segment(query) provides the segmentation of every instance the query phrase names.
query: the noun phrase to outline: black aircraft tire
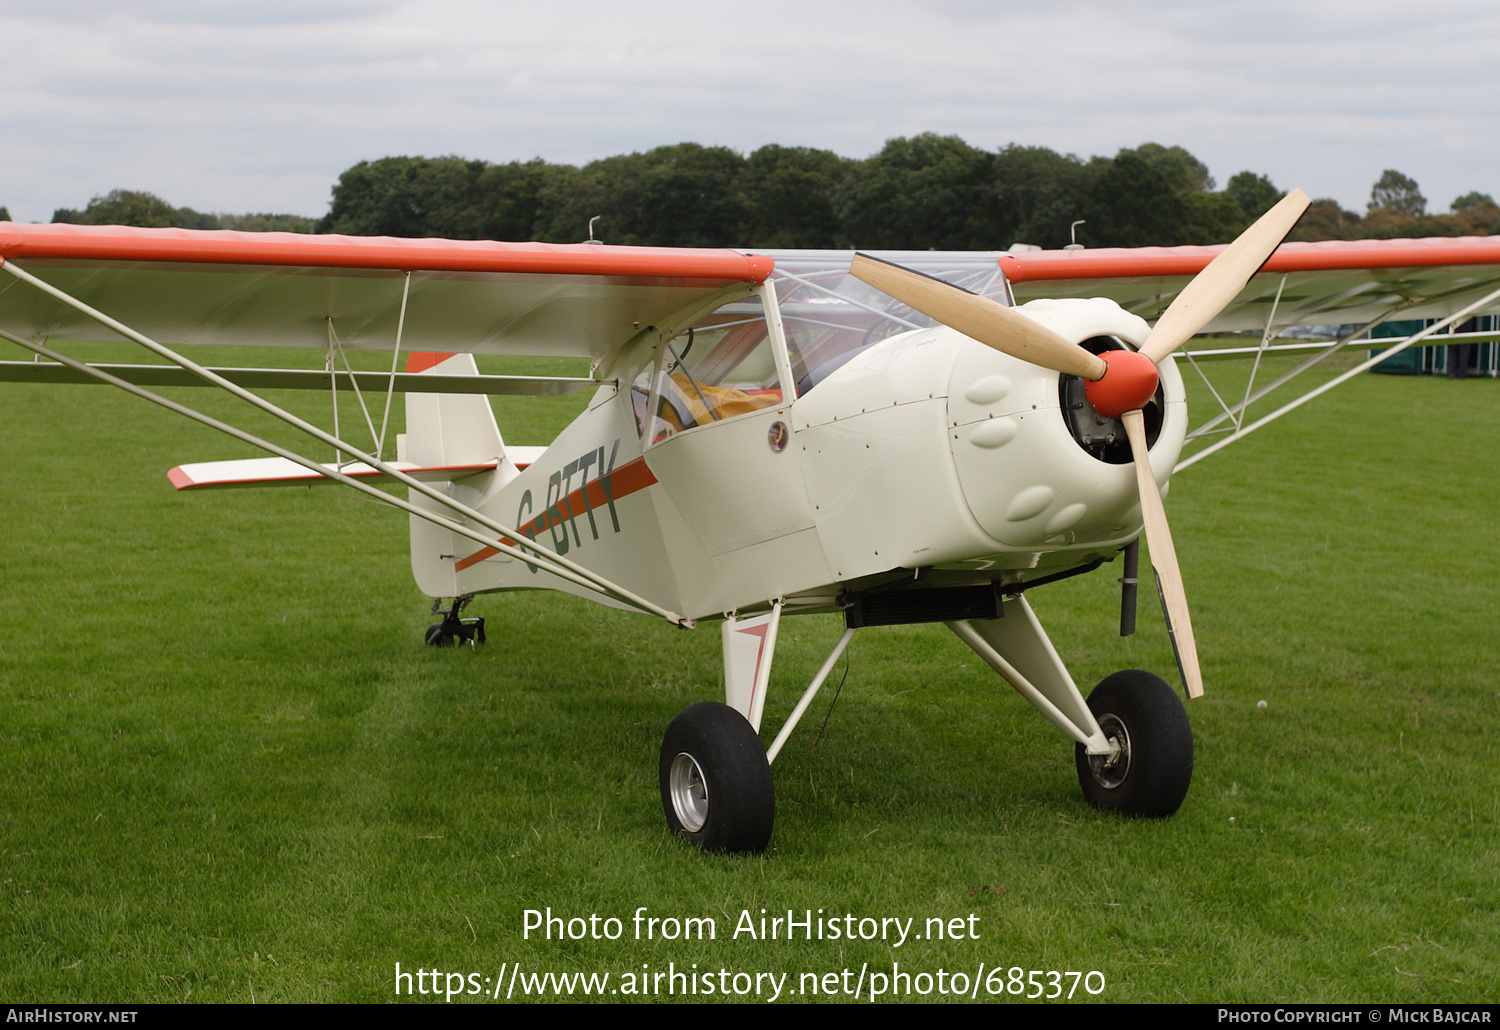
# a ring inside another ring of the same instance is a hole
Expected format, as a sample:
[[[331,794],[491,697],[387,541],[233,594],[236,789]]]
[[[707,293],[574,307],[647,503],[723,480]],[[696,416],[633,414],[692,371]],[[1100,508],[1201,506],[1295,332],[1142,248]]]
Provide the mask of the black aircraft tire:
[[[1137,670],[1124,670],[1106,677],[1089,696],[1088,705],[1107,737],[1121,741],[1123,751],[1116,762],[1087,755],[1083,744],[1076,744],[1076,763],[1079,780],[1086,798],[1093,806],[1127,815],[1162,818],[1175,814],[1188,792],[1193,770],[1193,744],[1191,727],[1180,699],[1168,684],[1155,675]]]
[[[430,625],[426,632],[425,641],[428,646],[439,647],[451,647],[455,642],[453,636],[443,631],[443,623]]]
[[[708,852],[761,852],[768,844],[774,823],[775,801],[771,769],[757,733],[739,712],[722,703],[702,702],[684,709],[671,723],[663,739],[659,763],[659,783],[664,814],[671,831]]]

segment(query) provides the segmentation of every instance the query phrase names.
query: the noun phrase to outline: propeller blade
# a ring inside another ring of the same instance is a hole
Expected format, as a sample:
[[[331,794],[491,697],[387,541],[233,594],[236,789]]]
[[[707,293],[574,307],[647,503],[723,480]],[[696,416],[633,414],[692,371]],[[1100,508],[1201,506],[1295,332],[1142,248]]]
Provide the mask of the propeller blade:
[[[1233,241],[1186,286],[1160,318],[1140,351],[1155,364],[1174,352],[1181,344],[1198,332],[1228,305],[1280,244],[1310,203],[1306,193],[1295,188]]]
[[[1143,413],[1138,408],[1121,415],[1132,450],[1150,559],[1159,579],[1171,637],[1190,699],[1202,696],[1204,689],[1182,578],[1159,490],[1150,468]]]
[[[910,269],[861,254],[856,254],[850,272],[858,279],[947,326],[1001,352],[1051,370],[1092,380],[1099,380],[1107,370],[1104,360],[1011,308]]]

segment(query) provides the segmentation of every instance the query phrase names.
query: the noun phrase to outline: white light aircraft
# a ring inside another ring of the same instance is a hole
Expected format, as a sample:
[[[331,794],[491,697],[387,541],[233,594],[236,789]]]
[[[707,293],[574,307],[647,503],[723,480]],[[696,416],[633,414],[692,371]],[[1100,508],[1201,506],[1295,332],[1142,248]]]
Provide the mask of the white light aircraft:
[[[1358,331],[1319,349],[1295,371],[1230,405],[1191,435],[1175,351],[1203,329],[1266,328],[1258,348],[1191,352],[1192,359],[1306,346],[1272,343],[1277,326],[1430,318],[1440,322],[1390,348],[1406,347],[1500,302],[1500,242],[1482,239],[1278,245],[1308,201],[1295,191],[1228,247],[1002,253],[770,253],[0,224],[0,336],[35,353],[36,361],[0,363],[0,379],[107,382],[270,451],[272,458],[181,465],[169,473],[177,489],[337,482],[409,512],[412,573],[444,617],[428,630],[428,644],[483,640],[483,620],[462,615],[473,596],[512,589],[555,589],[686,626],[721,619],[726,701],[691,705],[668,726],[658,762],[663,809],[671,829],[708,850],[762,850],[774,820],[773,761],[856,632],[881,625],[942,621],[1074,743],[1079,780],[1090,803],[1132,815],[1168,816],[1186,796],[1194,763],[1185,707],[1162,678],[1133,669],[1108,676],[1085,699],[1028,604],[1028,590],[1123,557],[1122,633],[1133,628],[1136,543],[1144,530],[1187,694],[1204,691],[1185,595],[1161,500],[1173,471],[1301,403],[1247,424],[1246,408],[1291,375],[1347,347]],[[841,611],[847,628],[768,747],[760,727],[782,616]],[[215,385],[289,422],[342,457],[326,465],[209,417],[154,391],[154,386]],[[592,388],[587,410],[544,449],[507,446],[486,395],[563,393]],[[326,371],[200,367],[173,348],[197,343],[315,347],[328,355]],[[572,355],[590,358],[589,378],[480,375],[473,355]],[[252,390],[297,387],[335,391],[335,432],[326,432],[269,403]],[[92,365],[69,356],[52,341],[124,339],[152,351],[170,365]],[[337,432],[337,390],[354,390],[373,444],[358,447]],[[390,372],[352,372],[346,349],[389,350]],[[386,440],[391,395],[406,393],[406,433]],[[1218,430],[1224,438],[1179,463],[1186,441]]]

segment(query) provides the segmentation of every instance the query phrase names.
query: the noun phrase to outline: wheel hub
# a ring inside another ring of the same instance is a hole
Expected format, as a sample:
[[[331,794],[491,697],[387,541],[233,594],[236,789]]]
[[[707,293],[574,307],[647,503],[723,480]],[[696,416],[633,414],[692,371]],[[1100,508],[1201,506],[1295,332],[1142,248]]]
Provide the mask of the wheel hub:
[[[690,833],[698,833],[707,821],[709,800],[706,780],[696,760],[689,754],[684,752],[676,755],[672,762],[669,775],[669,794],[675,814],[683,829]]]
[[[1130,765],[1130,740],[1128,730],[1119,718],[1111,714],[1105,714],[1098,719],[1101,730],[1112,747],[1111,753],[1103,755],[1091,755],[1088,760],[1091,773],[1098,784],[1107,789],[1118,788],[1128,776]]]

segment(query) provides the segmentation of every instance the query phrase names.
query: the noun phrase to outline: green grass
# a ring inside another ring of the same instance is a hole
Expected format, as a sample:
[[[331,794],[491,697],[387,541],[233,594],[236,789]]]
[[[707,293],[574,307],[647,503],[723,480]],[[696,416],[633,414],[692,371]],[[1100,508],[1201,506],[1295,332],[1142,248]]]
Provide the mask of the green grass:
[[[1492,1001],[1500,987],[1494,954],[1500,797],[1492,735],[1500,714],[1495,668],[1499,410],[1493,382],[1364,376],[1177,477],[1169,502],[1203,658],[1209,696],[1190,705],[1198,756],[1193,787],[1180,814],[1164,822],[1123,821],[1088,809],[1077,790],[1071,746],[939,626],[871,630],[855,638],[847,682],[820,737],[832,690],[826,690],[777,762],[778,828],[764,857],[706,857],[666,835],[656,789],[657,747],[675,712],[720,690],[719,638],[549,595],[480,598],[492,642],[478,652],[421,648],[427,608],[407,573],[404,517],[335,492],[301,490],[175,495],[163,474],[173,463],[246,455],[241,445],[98,387],[6,388],[1,395],[8,467],[0,497],[0,762],[0,996],[8,1000],[364,1001],[393,999],[394,966],[496,975],[505,961],[535,972],[707,969],[799,975],[861,968],[1102,970],[1109,1001]],[[1138,636],[1117,638],[1115,570],[1039,589],[1031,600],[1080,684],[1122,667],[1172,669],[1158,611],[1143,602]],[[730,941],[741,909],[977,919],[979,941]],[[766,726],[778,726],[841,628],[815,617],[784,626]],[[556,914],[625,919],[621,942],[522,939],[522,911],[550,906]],[[657,916],[717,918],[716,942],[631,941],[628,918],[641,905]],[[508,440],[541,443],[580,399],[499,403]],[[182,391],[226,414],[234,403]]]

